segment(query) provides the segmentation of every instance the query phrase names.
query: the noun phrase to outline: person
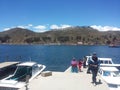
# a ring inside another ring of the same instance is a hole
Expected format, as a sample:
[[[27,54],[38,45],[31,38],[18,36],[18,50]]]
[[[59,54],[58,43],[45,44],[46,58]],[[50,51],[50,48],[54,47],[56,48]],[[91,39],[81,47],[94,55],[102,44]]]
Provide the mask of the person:
[[[83,61],[83,68],[86,68],[86,60],[87,60],[86,56],[84,56]]]
[[[91,70],[90,63],[92,59],[90,58],[89,57],[88,62],[87,74],[91,74]]]
[[[83,63],[81,59],[78,61],[78,71],[81,72],[81,68]]]
[[[77,73],[78,72],[77,65],[77,61],[74,57],[71,62],[71,72],[76,72]]]
[[[92,72],[92,83],[95,85],[97,85],[96,78],[99,66],[99,63],[98,58],[96,54],[97,53],[93,53],[92,58],[91,57],[92,61],[91,59],[89,63],[90,67],[90,68]]]

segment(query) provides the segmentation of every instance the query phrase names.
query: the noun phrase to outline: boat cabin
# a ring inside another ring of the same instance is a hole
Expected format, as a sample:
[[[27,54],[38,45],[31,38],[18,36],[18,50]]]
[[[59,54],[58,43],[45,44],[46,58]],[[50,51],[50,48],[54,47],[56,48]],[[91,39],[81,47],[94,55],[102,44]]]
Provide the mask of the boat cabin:
[[[100,65],[105,64],[103,65],[109,64],[113,64],[113,62],[111,58],[100,58],[98,57],[99,62],[100,60]],[[89,60],[92,60],[92,56],[86,56],[87,60],[86,61],[86,65],[88,65]]]
[[[113,64],[112,59],[110,58],[98,58],[99,61],[100,59],[100,64]]]
[[[0,81],[0,90],[17,90],[22,87],[26,85],[26,83],[28,83],[43,71],[46,67],[47,66],[40,64],[35,63],[37,62],[25,62],[21,63],[17,65],[17,69],[15,70],[14,74],[10,75],[7,77],[1,80]]]
[[[27,75],[29,75],[29,77],[30,79],[32,75],[33,77],[34,73],[35,75],[37,71],[38,72],[40,69],[40,68],[37,63],[33,62],[26,62],[24,63],[19,64],[18,63],[17,68],[15,72],[12,77],[11,77],[6,80],[12,80],[21,81],[25,81]],[[41,68],[42,68],[42,67],[41,66]]]
[[[99,72],[99,73],[101,76],[110,77],[120,77],[120,71],[115,67],[100,67]]]

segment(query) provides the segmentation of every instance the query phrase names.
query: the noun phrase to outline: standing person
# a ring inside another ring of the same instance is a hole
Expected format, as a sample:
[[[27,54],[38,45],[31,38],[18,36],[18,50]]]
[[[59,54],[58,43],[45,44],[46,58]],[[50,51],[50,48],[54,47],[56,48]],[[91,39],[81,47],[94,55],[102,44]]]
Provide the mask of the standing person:
[[[86,60],[87,60],[86,56],[84,56],[83,61],[83,68],[86,68]]]
[[[77,74],[78,71],[77,66],[77,62],[75,58],[73,58],[71,62],[71,72],[76,72]]]
[[[87,74],[91,74],[91,70],[90,63],[92,59],[90,58],[92,57],[88,58],[88,63]]]
[[[96,78],[99,66],[99,62],[97,57],[95,52],[94,54],[93,52],[92,59],[91,57],[92,61],[91,59],[89,63],[92,73],[92,83],[95,85],[97,85]]]
[[[81,59],[78,61],[78,71],[81,72],[81,68],[83,63]]]

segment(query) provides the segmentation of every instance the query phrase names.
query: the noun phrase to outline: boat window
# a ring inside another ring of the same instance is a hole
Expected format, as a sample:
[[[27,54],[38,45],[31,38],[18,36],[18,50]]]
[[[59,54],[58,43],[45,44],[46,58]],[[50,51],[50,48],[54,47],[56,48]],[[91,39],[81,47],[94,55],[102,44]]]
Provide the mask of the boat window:
[[[100,60],[100,63],[103,64],[103,62],[104,61]]]
[[[111,74],[113,74],[113,77],[120,77],[120,72],[119,71],[115,71]]]
[[[26,75],[30,75],[30,77],[32,72],[30,67],[24,66],[19,66],[17,69],[17,70],[14,75],[15,76],[13,76],[8,79],[12,79],[20,81],[24,79],[26,76]]]
[[[105,60],[105,64],[108,64],[108,62],[109,61]]]
[[[32,75],[34,75],[39,69],[39,68],[37,64],[36,63],[33,67]]]
[[[113,64],[111,63],[113,62],[109,61],[108,60],[109,64]]]
[[[110,76],[110,72],[108,71],[104,71],[103,74],[103,76]]]

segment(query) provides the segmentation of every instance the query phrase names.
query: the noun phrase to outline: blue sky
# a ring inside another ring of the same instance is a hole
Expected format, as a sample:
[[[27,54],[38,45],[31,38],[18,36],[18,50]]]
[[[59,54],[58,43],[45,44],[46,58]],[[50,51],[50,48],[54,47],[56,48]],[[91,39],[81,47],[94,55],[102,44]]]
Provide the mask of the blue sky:
[[[27,28],[37,32],[40,32],[48,30],[57,28],[57,29],[61,28],[65,28],[71,26],[92,26],[93,28],[97,28],[103,30],[103,31],[108,29],[119,30],[120,30],[120,0],[0,0],[0,31],[8,30],[8,29],[16,27]]]

